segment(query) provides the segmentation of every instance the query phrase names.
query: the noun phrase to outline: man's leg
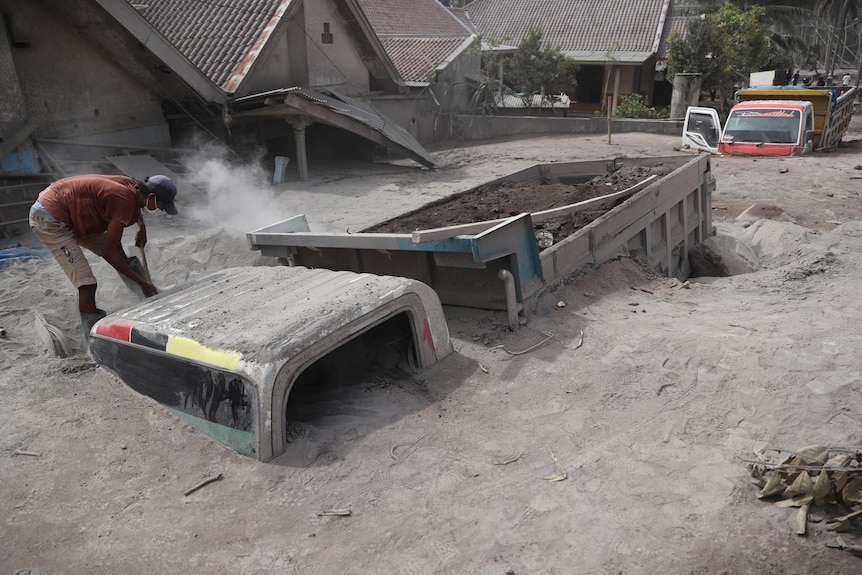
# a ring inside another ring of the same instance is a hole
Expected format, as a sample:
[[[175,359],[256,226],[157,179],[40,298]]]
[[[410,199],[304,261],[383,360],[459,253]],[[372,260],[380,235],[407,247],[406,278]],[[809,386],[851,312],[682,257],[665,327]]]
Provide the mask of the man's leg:
[[[94,283],[93,285],[86,285],[78,288],[79,297],[78,295],[79,309],[79,313],[98,313],[99,311],[96,306],[95,298],[97,287]]]
[[[43,244],[51,251],[53,256],[78,292],[78,306],[83,331],[86,341],[93,325],[107,314],[96,307],[95,298],[97,287],[96,280],[73,231],[61,222],[31,216],[29,220],[30,227]]]
[[[94,325],[101,319],[108,314],[104,311],[97,308],[95,298],[96,297],[97,285],[93,275],[93,284],[78,285],[79,300],[79,310],[84,341],[89,345],[89,335]],[[92,236],[76,237],[76,242],[81,252],[81,257],[82,261],[86,262],[83,253],[80,249],[82,247],[89,249],[98,255],[101,255],[101,247],[103,239],[103,234],[97,234]],[[87,267],[89,270],[89,265],[87,262]]]
[[[30,222],[31,228],[40,240],[50,251],[73,285],[79,291],[79,313],[98,313],[95,302],[95,297],[97,282],[91,268],[84,255],[75,233],[62,222],[31,217]]]

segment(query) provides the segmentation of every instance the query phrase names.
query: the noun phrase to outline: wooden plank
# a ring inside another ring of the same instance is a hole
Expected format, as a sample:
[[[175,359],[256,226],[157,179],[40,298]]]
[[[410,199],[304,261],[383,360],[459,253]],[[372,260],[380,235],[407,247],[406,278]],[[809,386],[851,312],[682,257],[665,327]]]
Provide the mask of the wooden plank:
[[[497,219],[450,226],[425,230],[417,230],[412,233],[412,243],[420,243],[443,239],[447,239],[463,235],[471,235],[483,232],[493,227],[499,223],[505,221],[510,218]]]
[[[531,216],[534,224],[539,223],[563,216],[586,210],[609,201],[632,195],[644,188],[659,177],[656,175],[652,175],[638,184],[626,189],[606,195],[561,207],[532,213]]]

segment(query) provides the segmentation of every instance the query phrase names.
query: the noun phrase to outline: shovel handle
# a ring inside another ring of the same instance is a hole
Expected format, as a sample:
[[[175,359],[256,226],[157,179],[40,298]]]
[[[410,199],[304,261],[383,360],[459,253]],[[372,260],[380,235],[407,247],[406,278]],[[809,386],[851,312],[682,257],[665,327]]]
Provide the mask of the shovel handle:
[[[141,260],[144,270],[145,274],[145,278],[148,283],[153,283],[149,271],[144,249],[142,245],[140,248]]]

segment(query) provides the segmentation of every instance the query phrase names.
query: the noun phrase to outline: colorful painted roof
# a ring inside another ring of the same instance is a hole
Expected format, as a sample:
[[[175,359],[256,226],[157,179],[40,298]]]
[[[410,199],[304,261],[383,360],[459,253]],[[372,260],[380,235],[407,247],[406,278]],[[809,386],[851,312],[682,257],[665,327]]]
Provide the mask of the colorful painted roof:
[[[475,0],[463,8],[481,36],[506,44],[518,45],[531,29],[541,29],[546,43],[574,59],[585,62],[603,62],[611,59],[622,62],[642,62],[653,54],[657,54],[672,0]]]

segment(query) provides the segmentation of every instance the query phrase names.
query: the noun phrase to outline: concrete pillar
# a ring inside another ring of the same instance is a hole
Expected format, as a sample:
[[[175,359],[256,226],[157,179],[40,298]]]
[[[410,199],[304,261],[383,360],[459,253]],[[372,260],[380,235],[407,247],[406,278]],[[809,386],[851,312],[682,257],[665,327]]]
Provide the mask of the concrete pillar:
[[[688,106],[698,106],[700,98],[700,92],[702,80],[702,74],[698,73],[681,73],[674,76],[670,115],[670,120],[684,119]]]
[[[299,179],[303,181],[308,179],[308,171],[306,147],[305,134],[305,128],[313,123],[308,117],[299,117],[298,118],[289,120],[294,132],[296,155],[296,163],[298,171]]]

